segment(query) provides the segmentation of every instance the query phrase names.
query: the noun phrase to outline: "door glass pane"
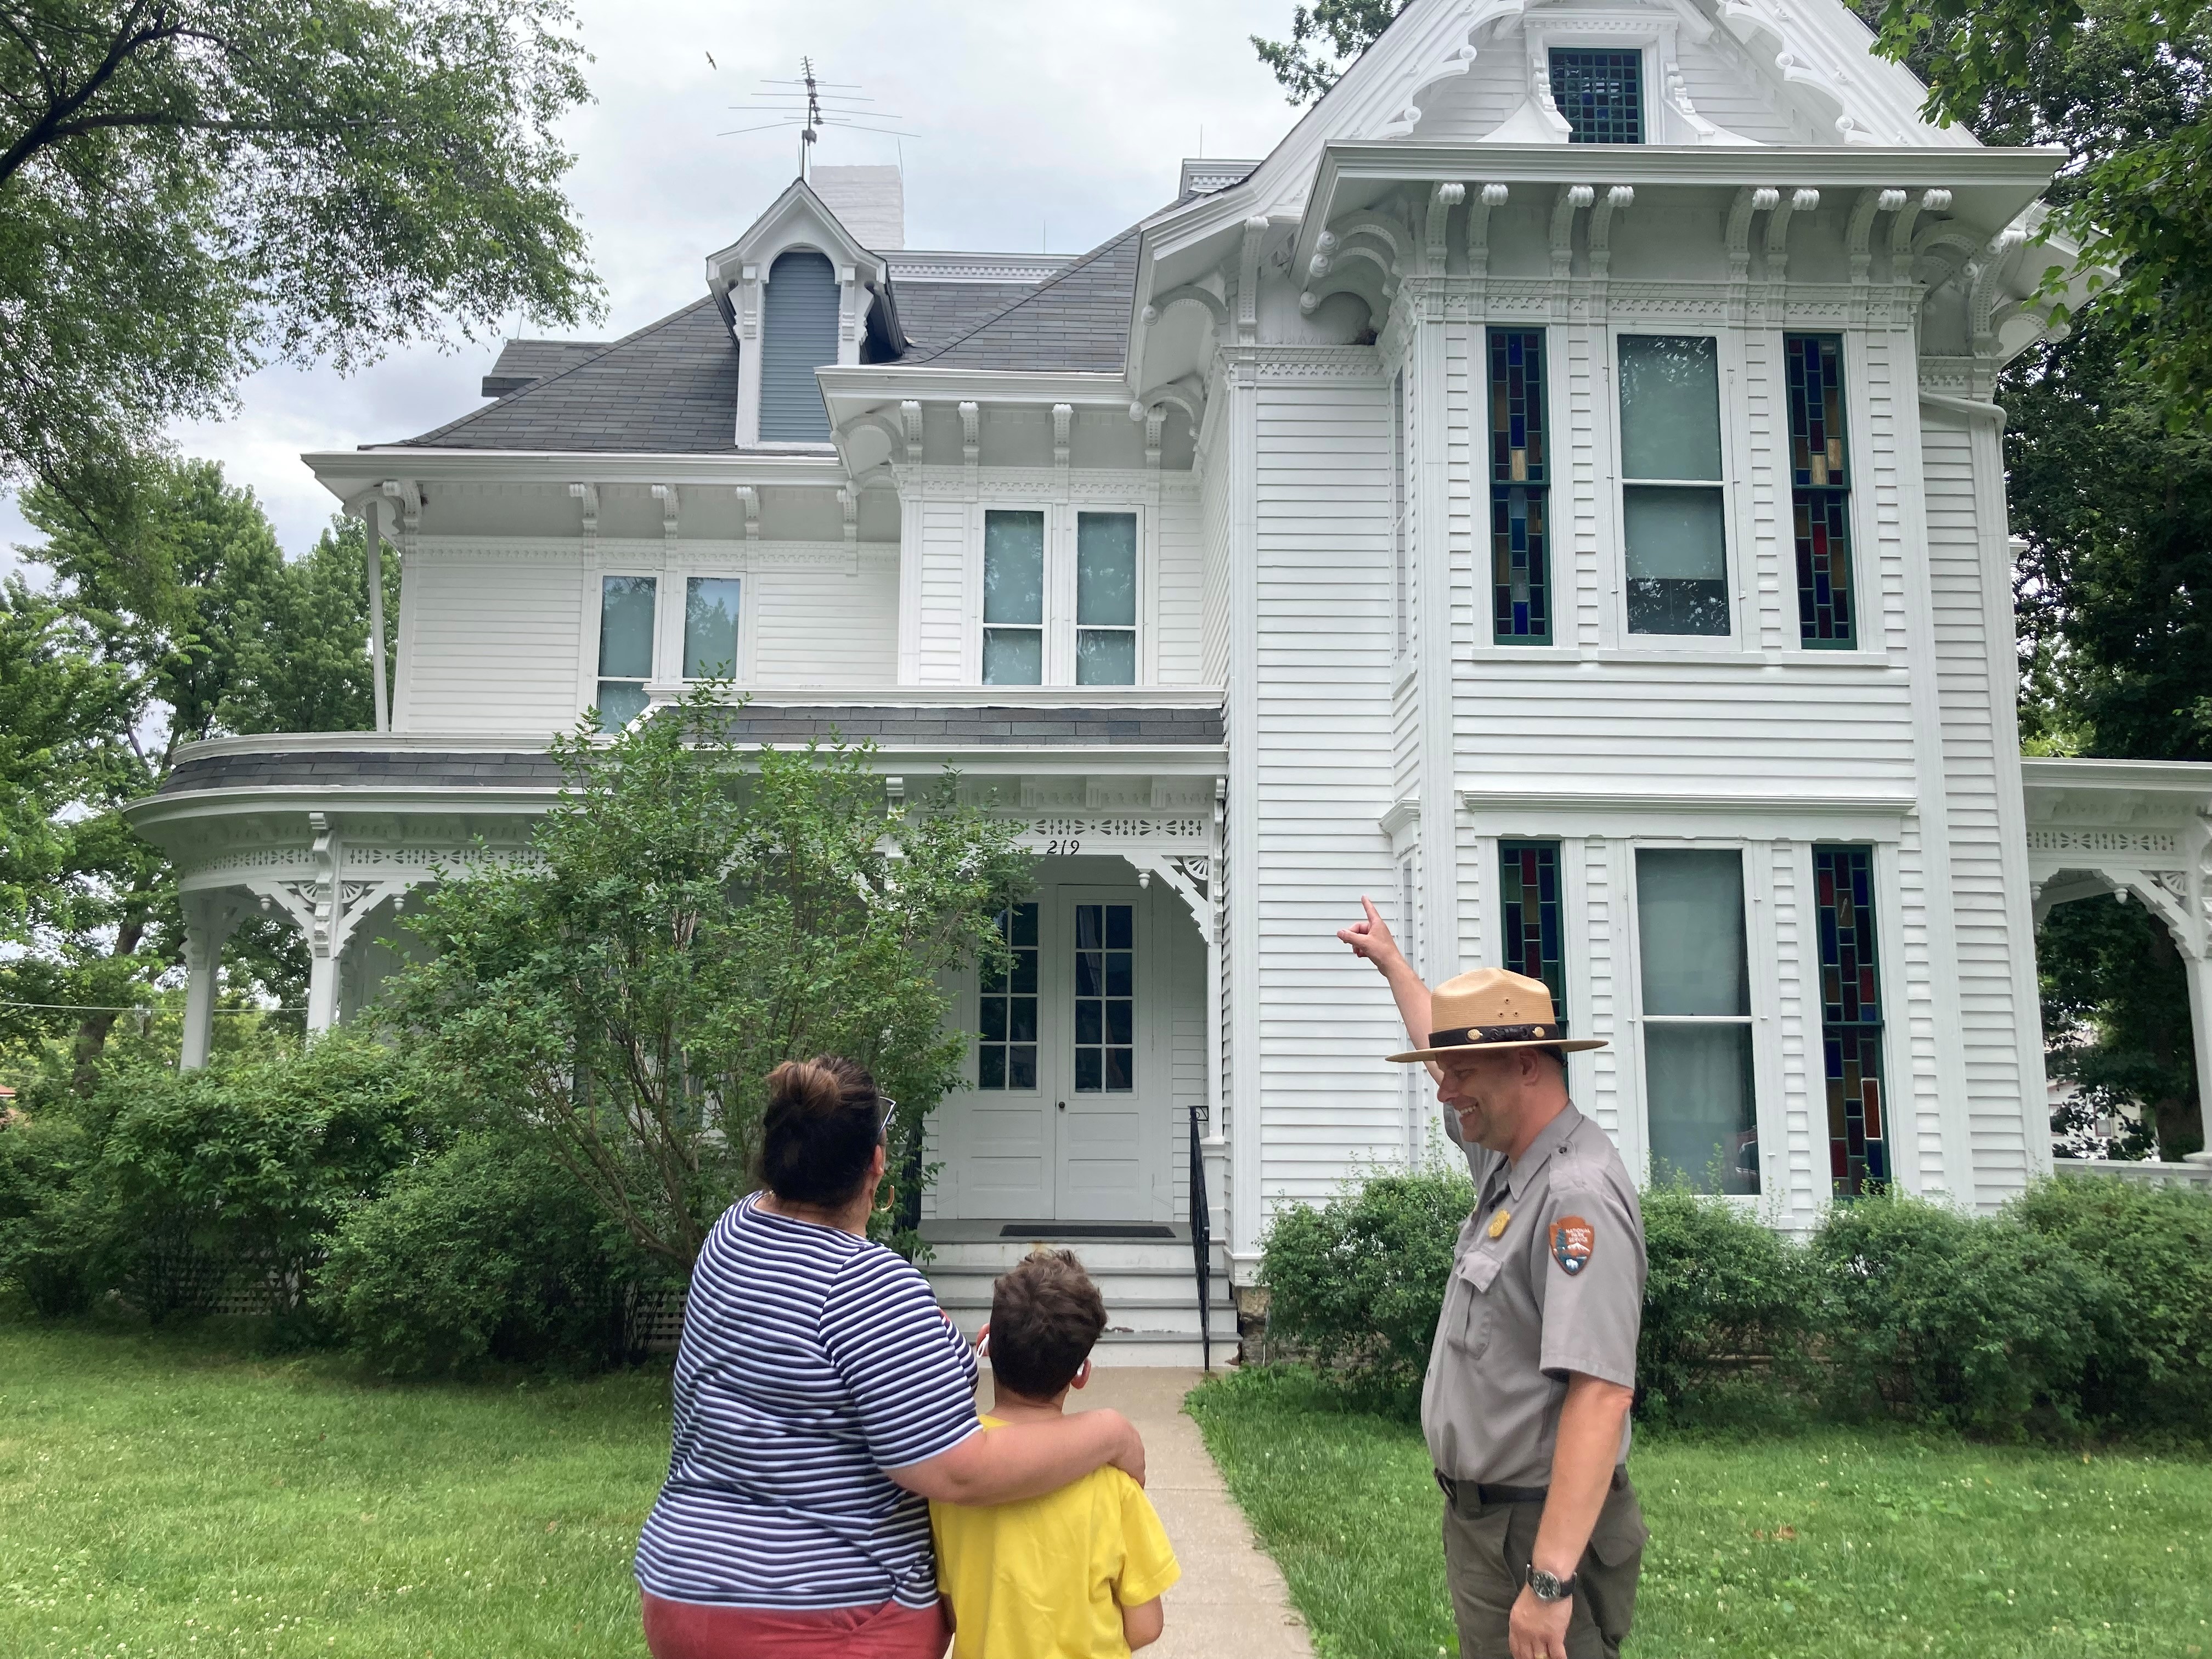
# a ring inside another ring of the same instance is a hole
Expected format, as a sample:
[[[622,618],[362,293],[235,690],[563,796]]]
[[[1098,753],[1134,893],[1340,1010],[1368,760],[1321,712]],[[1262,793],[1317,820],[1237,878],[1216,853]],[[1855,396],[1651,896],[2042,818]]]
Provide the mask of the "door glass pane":
[[[1715,482],[1723,480],[1716,343],[1711,337],[1623,336],[1618,341],[1621,416],[1621,476],[1626,479],[1673,479]]]
[[[1136,640],[1133,629],[1083,629],[1077,633],[1077,684],[1085,685],[1134,685],[1136,679]]]
[[[1730,632],[1722,493],[1719,489],[1629,487],[1624,489],[1626,566],[1629,630],[1638,634],[1723,635]]]
[[[603,599],[598,670],[600,677],[647,678],[652,674],[656,580],[653,576],[610,575],[603,578]]]
[[[1085,513],[1078,514],[1077,581],[1079,626],[1135,626],[1136,619],[1137,519],[1134,514]]]
[[[599,681],[595,699],[599,714],[599,730],[609,735],[620,732],[647,708],[647,697],[642,684],[633,681]]]
[[[740,580],[736,578],[693,578],[687,580],[684,656],[684,676],[687,679],[735,677]]]
[[[1759,1192],[1755,1101],[1752,1079],[1751,1029],[1748,1024],[1653,1023],[1644,1028],[1650,1155],[1655,1183],[1681,1180],[1696,1191],[1750,1194]]]
[[[1034,629],[987,628],[984,631],[983,680],[986,684],[1042,684],[1042,629]]]
[[[1129,904],[1079,904],[1075,907],[1073,1034],[1074,1042],[1074,1087],[1077,1092],[1128,1092],[1133,1091],[1133,906]]]
[[[984,545],[984,623],[1040,625],[1042,622],[1043,514],[1041,511],[988,511]]]
[[[1029,902],[1001,913],[997,921],[1000,936],[1009,945],[1012,962],[1005,969],[983,969],[979,976],[978,1089],[1034,1091],[1037,1086],[1038,903]]]
[[[1749,1013],[1741,854],[1734,849],[1641,849],[1636,853],[1640,955],[1643,974],[1643,1012],[1648,1015],[1744,1016]]]

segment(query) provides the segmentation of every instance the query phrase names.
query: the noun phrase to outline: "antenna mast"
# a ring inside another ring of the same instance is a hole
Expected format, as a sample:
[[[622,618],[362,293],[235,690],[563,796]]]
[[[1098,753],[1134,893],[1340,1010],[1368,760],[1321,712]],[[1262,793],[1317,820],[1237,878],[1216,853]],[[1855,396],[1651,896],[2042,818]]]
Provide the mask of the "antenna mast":
[[[737,136],[781,127],[799,127],[799,178],[805,181],[810,175],[811,150],[824,130],[836,128],[899,137],[914,135],[893,125],[902,117],[872,107],[876,100],[860,94],[857,83],[834,83],[817,78],[811,55],[801,57],[801,77],[791,81],[765,80],[755,103],[731,106],[746,113],[769,116],[764,122],[720,135]]]
[[[802,79],[805,90],[806,112],[805,123],[800,134],[799,178],[804,182],[808,178],[811,149],[817,143],[822,118],[817,94],[817,83],[811,64],[811,56],[803,56],[801,60]]]

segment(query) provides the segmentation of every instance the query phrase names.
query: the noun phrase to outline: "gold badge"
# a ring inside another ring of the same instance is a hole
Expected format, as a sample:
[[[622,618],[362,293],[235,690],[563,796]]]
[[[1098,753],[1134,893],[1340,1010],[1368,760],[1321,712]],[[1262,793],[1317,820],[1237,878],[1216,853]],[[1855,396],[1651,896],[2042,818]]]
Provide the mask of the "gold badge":
[[[1487,1229],[1487,1237],[1493,1241],[1501,1237],[1510,1224],[1511,1218],[1510,1211],[1500,1209],[1494,1216]]]

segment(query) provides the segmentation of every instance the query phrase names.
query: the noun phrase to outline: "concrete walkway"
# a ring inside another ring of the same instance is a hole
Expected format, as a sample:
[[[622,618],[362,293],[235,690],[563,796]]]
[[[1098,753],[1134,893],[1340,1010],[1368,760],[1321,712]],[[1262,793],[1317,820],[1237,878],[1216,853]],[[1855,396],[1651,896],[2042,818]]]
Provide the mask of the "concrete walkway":
[[[1097,1368],[1086,1389],[1071,1397],[1070,1407],[1114,1407],[1131,1419],[1144,1437],[1147,1461],[1147,1492],[1176,1550],[1183,1577],[1165,1596],[1165,1632],[1160,1643],[1145,1651],[1144,1659],[1312,1659],[1311,1644],[1301,1617],[1292,1609],[1281,1572],[1255,1541],[1250,1526],[1231,1498],[1193,1420],[1181,1411],[1182,1398],[1205,1376],[1198,1369]]]

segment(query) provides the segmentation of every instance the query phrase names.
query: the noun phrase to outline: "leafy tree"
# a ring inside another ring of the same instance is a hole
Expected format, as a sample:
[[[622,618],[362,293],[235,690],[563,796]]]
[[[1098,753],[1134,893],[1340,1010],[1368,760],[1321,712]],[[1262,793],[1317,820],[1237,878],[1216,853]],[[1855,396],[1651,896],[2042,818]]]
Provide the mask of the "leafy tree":
[[[686,1272],[717,1215],[751,1186],[766,1073],[784,1059],[834,1052],[859,1061],[901,1105],[892,1155],[908,1228],[918,1218],[922,1119],[956,1080],[964,1038],[947,1027],[943,975],[960,963],[1000,952],[994,918],[1030,884],[1033,860],[1013,845],[1014,829],[958,806],[950,775],[926,811],[887,812],[865,745],[745,752],[730,734],[721,683],[705,682],[680,706],[603,742],[591,717],[553,746],[566,783],[534,836],[535,862],[483,868],[441,885],[407,923],[428,948],[387,991],[392,1011],[433,1062],[472,1097],[493,1103],[558,1160],[644,1252]]]
[[[2079,1085],[2075,1103],[2053,1118],[2056,1134],[2077,1141],[2099,1117],[2130,1106],[2142,1109],[2142,1130],[2121,1138],[2105,1155],[2123,1158],[2179,1157],[2203,1145],[2203,1125],[2194,1066],[2193,1030],[2184,965],[2166,926],[2138,904],[2097,897],[2057,907],[2038,931],[2044,1029],[2051,1073]]]
[[[1351,62],[1382,35],[1399,10],[1402,0],[1316,0],[1311,8],[1300,4],[1294,9],[1291,37],[1288,41],[1270,41],[1258,36],[1249,37],[1255,51],[1285,89],[1290,103],[1300,105],[1316,101],[1333,87]],[[1328,53],[1317,56],[1318,43],[1327,40]]]
[[[561,181],[569,161],[553,130],[586,96],[566,0],[0,0],[0,480],[37,479],[112,526],[127,519],[133,460],[173,417],[220,411],[240,378],[265,359],[327,356],[344,368],[416,338],[469,337],[516,310],[569,324],[596,310],[599,296]]]
[[[48,593],[14,584],[0,625],[0,808],[10,829],[0,861],[0,939],[15,949],[0,960],[0,1001],[111,1009],[144,1003],[150,986],[181,962],[182,933],[173,874],[163,854],[125,823],[119,808],[158,789],[183,744],[223,733],[310,729],[364,729],[372,725],[362,537],[358,526],[328,531],[307,558],[287,564],[252,492],[227,484],[213,462],[154,460],[143,471],[142,509],[126,531],[80,509],[69,494],[41,485],[26,493],[25,514],[48,540],[23,552],[52,574]],[[252,918],[232,938],[230,959],[283,1001],[297,1002],[307,974],[304,951],[283,919]],[[33,1041],[74,1028],[69,1063],[88,1085],[118,1016],[60,1008],[0,1010],[0,1036]]]
[[[2054,196],[2057,225],[2081,241],[2084,263],[2106,270],[2097,304],[2119,334],[2124,349],[2178,425],[2202,417],[2212,396],[2212,125],[2201,119],[2212,11],[2191,0],[1881,0],[1877,50],[1911,65],[1930,88],[1926,109],[1934,118],[1966,124],[1987,142],[2022,142],[2021,129],[2073,149],[2076,160]]]

